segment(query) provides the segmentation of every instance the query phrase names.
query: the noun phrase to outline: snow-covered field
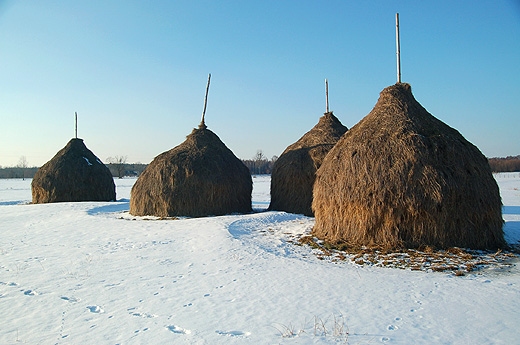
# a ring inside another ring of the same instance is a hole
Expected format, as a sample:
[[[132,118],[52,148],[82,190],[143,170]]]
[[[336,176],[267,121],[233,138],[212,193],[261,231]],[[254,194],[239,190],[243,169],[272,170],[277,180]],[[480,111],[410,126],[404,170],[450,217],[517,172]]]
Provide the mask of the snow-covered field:
[[[350,262],[334,262],[318,259],[310,247],[295,245],[287,240],[292,236],[308,233],[313,225],[313,218],[279,212],[258,212],[252,214],[175,220],[155,220],[150,217],[133,217],[128,214],[130,191],[135,179],[116,179],[118,202],[92,202],[31,205],[30,180],[0,180],[0,344],[381,344],[520,344],[520,273],[517,265],[500,269],[486,269],[459,276],[455,274],[360,266]],[[513,244],[520,240],[520,173],[496,174],[503,201],[506,239]],[[253,206],[256,211],[265,211],[269,202],[269,176],[254,177]]]

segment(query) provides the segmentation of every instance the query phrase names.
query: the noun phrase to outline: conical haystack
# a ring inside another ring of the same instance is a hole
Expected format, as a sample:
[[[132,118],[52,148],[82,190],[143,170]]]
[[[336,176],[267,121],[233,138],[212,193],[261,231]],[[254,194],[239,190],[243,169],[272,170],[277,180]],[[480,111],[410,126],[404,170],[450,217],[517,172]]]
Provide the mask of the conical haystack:
[[[130,214],[138,216],[150,215],[159,217],[180,216],[200,217],[204,216],[251,212],[252,179],[248,169],[225,145],[216,134],[209,130],[202,122],[198,129],[194,129],[184,142],[174,148],[159,155],[150,163],[137,180],[131,191]]]
[[[314,189],[313,209],[317,218],[312,234],[328,242],[370,246],[397,247],[404,246],[413,248],[425,245],[441,248],[460,247],[479,249],[494,249],[505,245],[502,228],[501,203],[498,187],[493,177],[487,160],[481,152],[458,132],[428,113],[413,97],[410,85],[399,83],[383,90],[375,107],[368,115],[346,133],[329,153],[318,171]]]
[[[280,157],[275,161],[271,177],[271,199],[269,210],[274,210],[314,216],[311,208],[312,200],[312,192],[316,171],[320,167],[325,156],[347,130],[333,114],[332,112],[328,112],[321,117],[316,125],[296,142],[287,147]]]
[[[109,170],[85,145],[82,139],[74,138],[48,162],[38,169],[32,181],[32,203],[39,203],[66,202],[90,201],[112,201],[116,199],[115,184],[112,176]]]

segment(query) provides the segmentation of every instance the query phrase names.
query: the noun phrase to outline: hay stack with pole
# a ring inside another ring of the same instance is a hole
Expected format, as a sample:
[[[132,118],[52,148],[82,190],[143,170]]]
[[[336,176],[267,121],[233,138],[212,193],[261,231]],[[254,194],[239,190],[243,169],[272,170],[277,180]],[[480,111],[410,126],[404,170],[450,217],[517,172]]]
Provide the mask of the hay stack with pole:
[[[32,203],[38,203],[68,202],[91,201],[112,201],[116,199],[115,184],[109,169],[86,147],[82,139],[77,138],[77,128],[76,130],[76,137],[70,140],[66,146],[62,149],[49,161],[39,168],[34,177],[31,185],[32,189]]]
[[[417,102],[413,95],[409,84],[398,83],[383,90],[373,110],[343,136],[329,153],[317,173],[312,206],[317,220],[312,233],[317,237],[330,243],[343,243],[358,246],[378,246],[387,248],[432,246],[438,248],[460,247],[478,249],[495,249],[505,246],[502,227],[501,200],[498,187],[485,156],[458,132],[433,116]]]
[[[347,130],[328,108],[328,84],[326,79],[326,111],[317,124],[297,141],[286,148],[279,158],[275,162],[271,176],[271,199],[269,210],[283,211],[291,213],[302,214],[309,216],[314,216],[311,207],[313,198],[312,194],[316,171],[320,167],[325,156]]]
[[[184,142],[170,150],[159,155],[147,166],[134,185],[131,192],[130,207],[130,214],[138,216],[148,215],[160,217],[187,216],[192,217],[198,217],[236,213],[247,213],[252,211],[251,205],[252,179],[248,169],[220,139],[217,135],[208,129],[205,124],[205,112],[211,74],[208,78],[203,114],[200,125],[189,134]]]

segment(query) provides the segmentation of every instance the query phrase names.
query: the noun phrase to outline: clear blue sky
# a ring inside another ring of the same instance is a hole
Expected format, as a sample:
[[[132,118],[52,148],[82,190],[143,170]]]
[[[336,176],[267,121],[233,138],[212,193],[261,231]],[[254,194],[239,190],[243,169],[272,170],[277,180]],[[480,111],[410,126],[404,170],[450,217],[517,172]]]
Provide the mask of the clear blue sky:
[[[0,166],[15,166],[24,155],[30,166],[40,166],[52,158],[74,135],[74,111],[79,115],[78,135],[101,160],[116,156],[128,156],[128,162],[149,163],[155,156],[180,144],[200,121],[208,72],[212,76],[205,122],[239,158],[252,158],[259,149],[269,158],[280,153],[314,126],[325,110],[324,78],[329,80],[330,109],[350,129],[373,108],[382,89],[396,82],[395,41],[395,13],[400,12],[402,81],[410,83],[416,99],[432,114],[459,131],[488,157],[520,154],[520,4],[518,0],[444,1],[349,1],[345,0],[287,1],[222,1],[40,0],[0,1]]]

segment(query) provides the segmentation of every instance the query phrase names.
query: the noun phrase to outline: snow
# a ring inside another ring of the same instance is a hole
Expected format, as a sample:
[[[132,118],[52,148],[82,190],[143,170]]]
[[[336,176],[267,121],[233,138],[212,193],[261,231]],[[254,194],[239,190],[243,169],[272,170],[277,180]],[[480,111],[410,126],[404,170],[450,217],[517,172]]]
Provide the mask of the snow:
[[[87,159],[89,158],[83,157],[89,166],[92,166],[92,162],[91,164],[90,161]]]
[[[520,320],[520,273],[517,266],[484,269],[457,276],[451,272],[418,271],[357,265],[349,261],[335,261],[319,259],[314,248],[294,244],[290,239],[310,232],[314,222],[313,218],[281,212],[265,212],[269,202],[269,176],[254,176],[253,214],[215,217],[155,220],[151,217],[134,217],[128,214],[130,191],[135,179],[115,179],[118,201],[43,204],[31,205],[30,180],[0,180],[0,344],[371,344],[518,344],[518,324]],[[520,239],[520,173],[496,174],[504,205],[503,212],[506,240],[516,244]]]

